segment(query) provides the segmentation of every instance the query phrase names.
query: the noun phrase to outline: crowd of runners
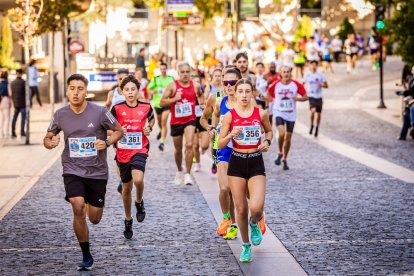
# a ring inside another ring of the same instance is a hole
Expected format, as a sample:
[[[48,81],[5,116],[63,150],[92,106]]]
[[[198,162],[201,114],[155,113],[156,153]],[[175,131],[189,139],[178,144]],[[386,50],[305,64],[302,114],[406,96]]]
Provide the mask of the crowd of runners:
[[[94,224],[99,223],[103,213],[108,176],[107,147],[111,147],[116,153],[115,162],[109,162],[109,166],[116,166],[120,182],[118,186],[125,213],[123,234],[126,239],[133,238],[133,225],[132,202],[136,206],[135,220],[140,223],[144,221],[146,213],[144,202],[144,179],[145,169],[149,153],[151,134],[158,140],[158,147],[152,148],[166,154],[174,154],[177,170],[174,181],[178,185],[194,185],[192,172],[201,170],[200,154],[209,154],[212,161],[211,173],[216,174],[219,188],[218,200],[222,211],[222,220],[215,233],[225,239],[235,239],[240,231],[242,246],[240,261],[251,262],[251,245],[260,245],[266,230],[264,209],[266,185],[266,175],[263,156],[274,140],[277,145],[276,150],[270,153],[275,159],[274,164],[289,171],[288,159],[296,118],[297,102],[309,101],[310,135],[318,136],[323,103],[322,90],[328,87],[327,79],[319,66],[323,63],[317,60],[310,60],[304,65],[307,69],[300,80],[292,78],[294,65],[258,62],[252,66],[246,52],[238,52],[230,64],[217,63],[209,72],[202,75],[186,61],[179,61],[174,69],[178,77],[168,75],[168,64],[162,63],[158,64],[159,74],[147,82],[143,80],[143,70],[138,70],[132,74],[123,68],[117,71],[118,85],[110,92],[104,106],[86,101],[88,80],[79,73],[68,77],[66,94],[70,104],[57,110],[51,122],[44,140],[44,146],[49,149],[55,148],[60,142],[59,132],[63,131],[65,147],[62,155],[63,175],[66,197],[73,209],[73,228],[82,250],[83,260],[78,266],[78,270],[90,270],[93,265],[86,217]],[[165,143],[170,135],[173,148]],[[277,136],[275,140],[272,124],[275,124]],[[135,198],[132,192],[135,186]]]

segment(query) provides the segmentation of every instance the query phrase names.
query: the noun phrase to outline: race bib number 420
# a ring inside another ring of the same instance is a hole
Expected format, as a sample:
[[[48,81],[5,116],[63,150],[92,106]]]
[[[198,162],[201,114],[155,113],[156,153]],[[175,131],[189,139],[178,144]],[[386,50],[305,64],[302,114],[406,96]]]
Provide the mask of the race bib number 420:
[[[242,127],[243,130],[241,134],[235,139],[239,145],[247,145],[245,146],[252,145],[257,145],[259,141],[261,138],[261,128],[258,124],[254,126],[246,126]]]
[[[142,132],[128,132],[118,141],[117,145],[119,149],[142,149]]]
[[[176,104],[175,107],[175,116],[176,118],[180,118],[190,116],[193,114],[192,107],[191,103],[183,103],[179,104]]]
[[[69,143],[70,157],[73,158],[77,158],[95,156],[97,155],[97,150],[96,150],[94,142],[96,141],[96,137],[86,137],[84,138],[68,138]]]
[[[292,99],[287,97],[283,97],[280,102],[279,111],[284,112],[292,112],[294,109],[294,103]]]

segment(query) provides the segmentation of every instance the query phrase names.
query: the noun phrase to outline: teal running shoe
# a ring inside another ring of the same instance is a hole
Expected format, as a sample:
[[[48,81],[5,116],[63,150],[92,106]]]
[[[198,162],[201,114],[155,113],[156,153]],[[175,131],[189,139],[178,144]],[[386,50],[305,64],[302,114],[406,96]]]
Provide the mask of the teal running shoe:
[[[258,224],[257,223],[255,224],[250,224],[251,230],[251,240],[253,245],[256,246],[260,245],[262,241],[262,233]]]
[[[244,263],[248,263],[252,261],[251,250],[251,244],[243,244],[242,247],[242,251],[240,255],[240,261]]]

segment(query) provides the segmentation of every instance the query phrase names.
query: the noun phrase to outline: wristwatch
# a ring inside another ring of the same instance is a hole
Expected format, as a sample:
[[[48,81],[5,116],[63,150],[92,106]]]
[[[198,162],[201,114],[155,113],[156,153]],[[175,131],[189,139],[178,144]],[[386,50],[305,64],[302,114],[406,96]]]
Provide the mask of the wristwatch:
[[[263,140],[266,141],[267,141],[270,148],[271,143],[272,142],[268,139]]]
[[[108,148],[111,144],[107,138],[105,141],[106,148],[107,147]]]

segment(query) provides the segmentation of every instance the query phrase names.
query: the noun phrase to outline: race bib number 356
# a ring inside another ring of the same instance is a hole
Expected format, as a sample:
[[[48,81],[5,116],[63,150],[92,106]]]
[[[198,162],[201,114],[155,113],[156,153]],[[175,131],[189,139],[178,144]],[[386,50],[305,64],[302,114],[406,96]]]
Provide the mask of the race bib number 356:
[[[183,103],[179,104],[176,104],[175,107],[175,116],[176,118],[180,118],[190,116],[193,114],[192,107],[191,103]]]
[[[142,132],[128,132],[119,140],[117,145],[119,149],[142,149]]]
[[[83,138],[68,138],[69,142],[70,157],[75,158],[88,157],[97,155],[97,150],[96,150],[94,142],[96,141],[96,137],[87,137]]]
[[[261,128],[258,124],[254,126],[246,126],[242,127],[243,130],[241,134],[235,139],[239,145],[247,145],[245,146],[252,145],[257,145],[259,141],[261,138]]]

